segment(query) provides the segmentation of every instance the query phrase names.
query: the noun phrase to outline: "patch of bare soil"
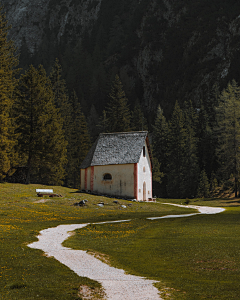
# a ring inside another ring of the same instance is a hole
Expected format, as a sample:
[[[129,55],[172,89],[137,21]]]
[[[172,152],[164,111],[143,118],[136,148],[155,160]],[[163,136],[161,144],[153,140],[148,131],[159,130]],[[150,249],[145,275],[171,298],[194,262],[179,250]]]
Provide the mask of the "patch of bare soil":
[[[230,191],[226,192],[220,192],[216,195],[212,196],[219,199],[219,205],[229,207],[240,206],[240,198],[236,198],[235,195],[235,193]]]
[[[35,203],[44,203],[51,200],[52,199],[42,199],[35,201]]]
[[[203,260],[195,261],[194,266],[190,267],[193,269],[200,271],[204,270],[205,271],[230,271],[235,272],[239,271],[239,269],[236,264],[236,263],[230,260],[219,260],[213,259],[211,260]]]
[[[240,198],[236,198],[235,196],[235,192],[234,192],[233,188],[227,189],[229,190],[224,190],[224,188],[222,187],[218,187],[215,191],[215,192],[210,195],[212,196],[210,197],[219,199],[219,205],[223,206],[228,207],[240,206]]]
[[[187,293],[178,289],[168,287],[161,282],[157,282],[159,283],[154,284],[160,291],[162,299],[167,300],[171,300],[175,299],[174,294],[174,293],[178,293],[179,296],[179,293],[185,294]]]
[[[232,198],[220,200],[219,203],[219,205],[227,207],[235,207],[240,206],[240,199],[238,198],[232,197]]]
[[[100,260],[104,263],[109,264],[107,265],[111,265],[110,263],[110,259],[108,255],[100,253],[95,251],[89,250],[87,250],[87,254],[89,254]]]
[[[80,285],[78,296],[81,297],[82,300],[93,300],[106,299],[106,295],[102,289],[98,288],[90,288],[90,287],[86,285],[82,285],[81,287]]]
[[[234,200],[238,201],[239,199],[235,197],[234,187],[234,183],[233,179],[230,179],[229,182],[231,182],[232,187],[227,188],[223,185],[216,188],[215,190],[211,195],[211,197],[221,199],[228,201],[230,200]]]

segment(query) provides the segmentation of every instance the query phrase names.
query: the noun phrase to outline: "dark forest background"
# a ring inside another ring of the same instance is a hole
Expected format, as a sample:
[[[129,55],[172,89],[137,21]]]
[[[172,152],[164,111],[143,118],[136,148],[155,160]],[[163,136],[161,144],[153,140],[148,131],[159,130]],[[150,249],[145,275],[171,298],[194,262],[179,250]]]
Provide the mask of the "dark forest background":
[[[54,184],[59,184],[79,188],[79,168],[86,154],[100,132],[131,131],[148,130],[153,154],[154,168],[154,193],[160,197],[188,198],[213,196],[221,189],[232,189],[237,197],[238,187],[240,134],[239,125],[240,112],[239,69],[239,34],[238,13],[240,6],[236,1],[172,1],[170,10],[164,1],[154,1],[154,7],[149,7],[149,1],[126,1],[104,0],[96,21],[78,38],[73,34],[81,30],[78,24],[67,24],[63,36],[56,42],[58,27],[51,29],[46,28],[39,47],[32,53],[23,39],[21,49],[15,49],[14,44],[7,37],[11,31],[2,12],[1,17],[0,58],[1,66],[0,135],[1,139],[0,158],[0,179],[14,182]],[[58,14],[64,15],[69,8],[63,4]],[[89,11],[97,5],[99,1],[92,1]],[[49,11],[54,8],[55,2],[49,1]]]

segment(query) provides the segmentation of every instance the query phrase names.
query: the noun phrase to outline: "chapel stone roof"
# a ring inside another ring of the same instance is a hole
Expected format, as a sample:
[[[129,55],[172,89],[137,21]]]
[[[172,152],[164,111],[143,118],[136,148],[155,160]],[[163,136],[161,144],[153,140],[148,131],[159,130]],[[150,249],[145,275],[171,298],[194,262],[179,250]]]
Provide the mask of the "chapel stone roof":
[[[96,141],[91,148],[80,167],[82,170],[91,166],[106,165],[123,164],[127,164],[138,163],[141,155],[142,150],[148,135],[148,131],[143,131],[141,132],[131,132],[109,133],[101,133]]]

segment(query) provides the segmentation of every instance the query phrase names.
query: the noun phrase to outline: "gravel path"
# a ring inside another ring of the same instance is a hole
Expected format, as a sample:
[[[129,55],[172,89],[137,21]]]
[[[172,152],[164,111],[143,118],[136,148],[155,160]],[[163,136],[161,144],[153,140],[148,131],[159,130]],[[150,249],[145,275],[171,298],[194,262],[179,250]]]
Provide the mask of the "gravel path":
[[[163,203],[163,204],[176,206],[186,208],[190,208],[195,209],[199,211],[198,213],[185,214],[177,215],[169,215],[160,217],[156,217],[146,218],[152,220],[158,219],[171,218],[183,217],[187,217],[202,214],[215,214],[220,213],[226,210],[224,208],[214,207],[199,206],[193,205],[183,205],[168,203]]]
[[[80,276],[89,278],[97,281],[101,283],[107,295],[108,299],[115,300],[150,300],[161,299],[158,293],[159,293],[158,289],[153,286],[154,281],[145,279],[146,278],[125,274],[124,270],[114,268],[109,266],[101,261],[81,250],[74,250],[62,246],[61,243],[71,235],[71,231],[87,226],[89,224],[73,224],[71,225],[60,225],[54,228],[51,228],[41,231],[38,237],[39,241],[28,245],[31,248],[40,249],[44,251],[48,256],[52,256],[63,264],[68,267]]]
[[[89,223],[85,224],[60,225],[54,228],[51,228],[40,231],[40,235],[38,237],[39,241],[33,243],[28,245],[30,248],[39,249],[45,252],[46,256],[53,257],[68,267],[80,276],[89,278],[97,281],[101,283],[107,295],[108,299],[115,300],[148,300],[163,299],[160,298],[158,289],[153,286],[156,281],[146,279],[141,277],[125,274],[124,270],[111,267],[101,261],[81,250],[75,250],[68,248],[62,246],[63,241],[67,239],[71,234],[72,231],[89,225]],[[221,208],[215,208],[187,205],[176,205],[178,206],[198,209],[200,213],[196,213],[184,215],[171,215],[158,218],[167,218],[190,216],[198,214],[217,214],[225,210]],[[147,219],[159,219],[155,217]],[[111,222],[101,222],[104,223],[113,223]],[[123,221],[114,221],[117,222],[125,222]]]

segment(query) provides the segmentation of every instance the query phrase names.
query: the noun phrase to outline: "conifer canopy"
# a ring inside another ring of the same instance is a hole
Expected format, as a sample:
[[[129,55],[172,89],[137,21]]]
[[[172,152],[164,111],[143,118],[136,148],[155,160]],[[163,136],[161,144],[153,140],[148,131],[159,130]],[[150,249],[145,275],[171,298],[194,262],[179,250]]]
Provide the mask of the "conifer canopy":
[[[20,78],[18,90],[18,95],[15,106],[17,118],[17,132],[19,136],[19,152],[21,157],[22,165],[26,165],[27,169],[26,183],[35,182],[33,183],[53,184],[58,185],[63,183],[63,179],[65,174],[64,167],[66,163],[66,148],[67,144],[65,140],[62,127],[63,121],[59,112],[54,103],[54,95],[51,83],[43,67],[39,65],[38,70],[31,65],[28,70]]]
[[[116,75],[114,80],[112,84],[111,91],[109,95],[110,100],[108,104],[106,109],[107,121],[107,130],[105,131],[112,132],[125,132],[130,131],[130,120],[131,118],[130,111],[128,103],[128,100],[123,89],[123,86],[121,81],[118,75]]]
[[[16,72],[17,72],[16,67],[18,64],[18,59],[15,53],[16,49],[12,41],[7,40],[8,31],[10,28],[5,18],[5,14],[2,13],[2,8],[0,8],[0,181],[4,179],[13,165],[15,157],[14,148],[15,143],[14,128],[14,121],[12,117],[12,107],[14,99],[14,90],[17,82],[15,78]]]

